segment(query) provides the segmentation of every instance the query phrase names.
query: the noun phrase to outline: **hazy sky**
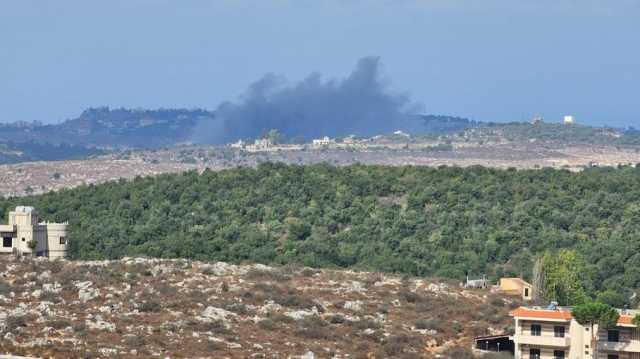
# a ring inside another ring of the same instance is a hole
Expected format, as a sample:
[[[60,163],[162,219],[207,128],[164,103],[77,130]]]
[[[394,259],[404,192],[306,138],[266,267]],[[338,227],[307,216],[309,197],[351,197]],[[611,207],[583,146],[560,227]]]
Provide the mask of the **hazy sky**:
[[[459,115],[486,121],[524,120],[539,114],[549,121],[558,121],[563,114],[572,114],[583,123],[640,126],[640,0],[632,0],[310,0],[117,0],[101,1],[79,0],[0,0],[0,122],[20,120],[54,122],[77,116],[84,108],[98,106],[155,108],[159,107],[216,108],[221,101],[236,99],[250,84],[271,71],[296,82],[315,70],[327,77],[346,77],[361,56],[379,55],[392,88],[424,104],[427,113]]]

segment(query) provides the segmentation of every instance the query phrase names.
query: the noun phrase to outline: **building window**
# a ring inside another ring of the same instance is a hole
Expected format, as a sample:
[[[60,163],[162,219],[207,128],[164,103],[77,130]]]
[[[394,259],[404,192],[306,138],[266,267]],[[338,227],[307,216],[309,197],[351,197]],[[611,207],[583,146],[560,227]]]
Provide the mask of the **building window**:
[[[565,352],[560,350],[554,350],[554,359],[564,359],[565,357]]]
[[[11,248],[12,246],[12,237],[3,237],[3,247],[6,248]]]
[[[554,336],[560,338],[566,337],[565,336],[565,327],[563,326],[554,326]]]
[[[23,242],[27,241],[26,240],[25,237],[22,237],[21,240]]]
[[[529,297],[529,288],[525,288],[524,291],[524,297],[527,298]]]
[[[615,354],[609,354],[607,357],[607,359],[619,359],[619,356]]]
[[[530,349],[529,351],[529,355],[530,359],[540,359],[540,349]]]
[[[59,240],[59,244],[66,244],[66,238],[64,237],[60,237]]]
[[[541,334],[541,325],[537,324],[532,324],[530,328],[532,337],[533,336],[540,336]]]
[[[619,342],[619,331],[617,330],[608,330],[608,341],[611,342]]]

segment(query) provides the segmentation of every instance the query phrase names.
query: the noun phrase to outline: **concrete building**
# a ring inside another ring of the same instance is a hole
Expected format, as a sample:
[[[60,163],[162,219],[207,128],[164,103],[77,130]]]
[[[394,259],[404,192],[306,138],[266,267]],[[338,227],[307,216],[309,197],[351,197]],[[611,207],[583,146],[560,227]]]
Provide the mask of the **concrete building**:
[[[66,255],[67,247],[67,223],[57,223],[41,222],[36,211],[33,207],[19,206],[14,211],[9,212],[8,224],[4,225],[0,225],[0,236],[2,239],[2,246],[0,246],[0,254],[10,254],[15,253],[24,255],[43,256],[51,258],[62,258]]]
[[[564,115],[563,123],[566,125],[571,125],[575,123],[574,118],[574,117],[570,115],[566,115],[565,117]]]
[[[541,307],[521,307],[509,313],[515,320],[515,334],[510,338],[513,342],[515,359],[592,359],[595,349],[596,359],[640,359],[640,330],[631,322],[636,312],[626,311],[620,311],[620,317],[616,327],[609,329],[594,327],[595,337],[595,348],[592,348],[592,337],[589,326],[583,326],[573,319],[570,308],[551,306],[545,308]]]
[[[469,276],[466,277],[466,281],[464,284],[464,288],[479,288],[484,289],[488,288],[490,284],[488,280],[484,274],[481,279],[469,279]]]
[[[324,146],[328,145],[333,144],[336,142],[327,136],[322,137],[324,138],[318,139],[314,139],[312,140],[312,144],[315,146]]]
[[[530,123],[536,125],[536,124],[540,124],[544,123],[544,121],[543,117],[539,116],[534,116],[530,121]]]
[[[504,293],[509,295],[520,296],[523,300],[527,301],[532,299],[533,292],[533,286],[529,283],[525,281],[520,278],[500,278],[498,285],[498,290]]]
[[[252,145],[248,145],[245,147],[247,151],[253,152],[262,151],[267,151],[272,149],[273,148],[273,144],[271,140],[269,139],[263,138],[265,139],[256,139]]]
[[[246,144],[245,143],[243,140],[238,140],[237,142],[230,144],[231,149],[232,148],[239,149],[244,149]]]

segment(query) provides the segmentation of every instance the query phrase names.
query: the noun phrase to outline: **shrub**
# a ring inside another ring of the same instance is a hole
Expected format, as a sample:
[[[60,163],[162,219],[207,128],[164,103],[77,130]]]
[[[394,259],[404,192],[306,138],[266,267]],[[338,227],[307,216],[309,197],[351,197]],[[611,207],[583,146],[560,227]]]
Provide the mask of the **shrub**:
[[[270,331],[276,329],[277,327],[277,325],[275,321],[267,318],[267,319],[262,320],[257,323],[259,328]]]
[[[327,340],[331,338],[332,334],[331,331],[326,329],[328,324],[323,320],[319,317],[314,315],[315,316],[309,316],[300,321],[298,325],[298,329],[296,331],[296,335],[307,338],[312,339],[323,339]]]
[[[0,295],[7,296],[10,294],[12,288],[11,285],[3,281],[0,281]]]
[[[159,300],[158,300],[154,298],[148,298],[140,304],[139,309],[142,312],[158,312],[161,310],[162,306]]]
[[[437,319],[433,318],[435,319],[424,320],[420,320],[416,321],[415,325],[416,329],[425,330],[427,330],[444,331],[448,325],[448,324],[441,320]]]
[[[399,293],[399,296],[407,302],[410,303],[415,303],[419,301],[420,300],[420,296],[416,293],[408,290],[404,290]]]
[[[72,327],[72,323],[69,321],[65,319],[57,319],[55,320],[49,321],[47,325],[55,329],[59,330],[64,329],[68,327]]]
[[[15,331],[19,328],[28,326],[27,325],[27,321],[25,317],[26,316],[15,316],[11,315],[6,317],[5,322],[5,327],[7,332],[11,332]]]

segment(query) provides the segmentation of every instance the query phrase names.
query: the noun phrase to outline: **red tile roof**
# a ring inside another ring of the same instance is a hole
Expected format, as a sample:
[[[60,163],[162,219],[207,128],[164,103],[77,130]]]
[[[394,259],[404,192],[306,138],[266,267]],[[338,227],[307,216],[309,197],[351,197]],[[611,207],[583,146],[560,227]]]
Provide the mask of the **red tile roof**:
[[[572,317],[570,311],[554,310],[545,310],[531,309],[524,307],[520,307],[510,312],[510,315],[514,317],[526,317],[530,318],[551,319],[571,320]]]
[[[510,312],[510,316],[515,317],[539,318],[542,319],[556,319],[564,320],[568,321],[572,319],[571,311],[565,310],[551,310],[533,309],[524,307],[520,307]],[[633,316],[627,315],[620,315],[618,322],[618,325],[632,325]]]

